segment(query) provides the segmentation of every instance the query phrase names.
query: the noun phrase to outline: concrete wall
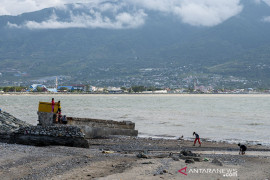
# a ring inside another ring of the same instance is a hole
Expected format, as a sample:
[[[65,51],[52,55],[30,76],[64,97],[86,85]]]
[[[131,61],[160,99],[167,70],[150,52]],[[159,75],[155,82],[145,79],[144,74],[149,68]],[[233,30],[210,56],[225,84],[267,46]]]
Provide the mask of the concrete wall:
[[[86,118],[81,118],[67,117],[68,123],[70,125],[74,125],[80,127],[84,134],[85,134],[85,138],[96,138],[105,137],[111,135],[118,135],[133,136],[137,136],[139,131],[135,130],[135,123],[134,123],[130,121],[121,121],[121,122],[110,120],[105,120]]]
[[[81,126],[80,126],[79,126],[85,136],[84,137],[88,139],[104,137],[111,135],[119,135],[132,136],[136,136],[138,135],[138,131],[137,130],[125,129],[112,128],[100,127]]]
[[[134,130],[136,124],[130,121],[121,121],[121,122],[110,120],[90,119],[92,118],[81,118],[67,117],[68,123],[68,124],[73,125],[84,125],[92,127],[105,127],[109,128],[126,129],[130,129]]]

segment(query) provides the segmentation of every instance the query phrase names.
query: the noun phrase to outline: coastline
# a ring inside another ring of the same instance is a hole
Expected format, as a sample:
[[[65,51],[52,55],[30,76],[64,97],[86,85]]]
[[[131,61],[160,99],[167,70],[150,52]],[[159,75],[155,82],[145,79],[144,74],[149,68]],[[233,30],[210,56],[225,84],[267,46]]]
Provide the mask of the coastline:
[[[181,93],[114,93],[116,94],[112,93],[20,93],[16,92],[18,93],[0,93],[0,96],[46,96],[92,96],[170,96],[197,97],[221,97],[219,96],[228,97],[238,97],[236,96],[243,97],[265,97],[270,96],[270,94],[268,93],[227,93],[221,94],[223,93],[213,94],[209,93],[209,94]]]
[[[200,138],[201,142],[214,143],[219,143],[232,144],[236,144],[241,143],[253,146],[257,146],[268,147],[270,148],[270,144],[262,142],[262,143],[255,141],[243,141],[236,139],[227,140],[221,139],[219,140],[207,138]],[[139,133],[138,137],[140,138],[144,138],[161,139],[174,140],[178,140],[179,138],[180,137],[171,136],[167,137],[163,136],[159,136],[141,135]],[[182,140],[190,142],[192,142],[194,138],[193,137],[189,137],[187,138],[183,138]]]
[[[182,179],[184,178],[193,180],[198,179],[266,179],[270,177],[269,167],[270,165],[270,147],[249,145],[245,156],[237,154],[239,147],[235,144],[231,144],[215,142],[203,142],[202,147],[192,146],[193,142],[184,140],[174,140],[116,136],[112,137],[101,139],[93,139],[89,140],[90,148],[76,148],[59,146],[39,147],[11,144],[6,144],[0,143],[1,155],[0,165],[1,169],[0,174],[3,179],[87,179]],[[200,161],[189,164],[179,157],[179,153],[183,150],[189,150],[201,156],[202,161]],[[233,169],[237,171],[236,176],[226,177],[221,173],[205,173],[207,172],[192,173],[191,169],[195,170],[202,169]],[[187,176],[177,172],[187,166]],[[137,154],[143,152],[147,158],[137,158]],[[222,164],[215,163],[214,159]]]
[[[269,113],[267,110],[270,95],[266,94],[29,94],[17,95],[12,95],[0,96],[0,101],[3,100],[2,109],[31,124],[36,125],[36,112],[39,101],[47,101],[54,97],[61,100],[64,110],[63,112],[70,116],[79,117],[90,117],[98,119],[108,119],[122,121],[120,120],[134,121],[139,132],[150,136],[159,135],[170,135],[174,137],[181,136],[178,132],[180,130],[187,139],[191,136],[191,130],[199,131],[201,136],[216,141],[241,142],[257,144],[270,145],[267,135],[269,123],[267,119]],[[263,113],[258,106],[259,102],[264,109]],[[256,128],[263,128],[264,131],[256,132]],[[230,102],[239,103],[235,106],[231,106]],[[28,108],[26,109],[20,104],[25,104]],[[246,106],[246,103],[253,104],[253,106]],[[252,136],[254,131],[258,137]],[[216,119],[218,120],[216,124],[212,124]],[[235,127],[242,127],[239,135],[239,128]],[[223,111],[223,108],[230,110],[228,111]],[[156,111],[161,107],[161,111]],[[108,111],[113,111],[109,115]],[[223,123],[227,126],[223,128]],[[162,129],[164,129],[171,129],[168,131]],[[219,130],[219,134],[215,134]],[[226,100],[225,102],[220,100]]]

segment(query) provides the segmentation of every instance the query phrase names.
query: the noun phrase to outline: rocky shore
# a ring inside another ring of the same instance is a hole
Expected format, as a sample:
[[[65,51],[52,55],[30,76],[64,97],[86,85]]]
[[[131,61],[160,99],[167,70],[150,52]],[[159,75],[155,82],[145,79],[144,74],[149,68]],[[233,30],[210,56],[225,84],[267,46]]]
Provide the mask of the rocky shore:
[[[0,142],[15,144],[19,144],[39,146],[60,145],[64,146],[79,147],[88,148],[89,145],[86,139],[85,141],[84,135],[79,127],[75,126],[65,125],[61,125],[59,124],[51,126],[34,126],[24,122],[18,119],[6,112],[2,111],[0,113]]]
[[[116,136],[112,136],[104,139],[93,139],[89,140],[90,148],[80,148],[57,146],[40,147],[21,145],[0,143],[0,177],[3,179],[84,179],[148,179],[245,179],[270,179],[270,174],[269,170],[270,164],[270,147],[249,145],[246,155],[238,155],[238,145],[232,144],[213,142],[203,142],[202,147],[196,147],[192,146],[192,142],[183,140],[173,140]]]
[[[74,179],[119,179],[123,180],[138,179],[200,179],[204,180],[213,179],[261,179],[263,180],[270,179],[270,147],[247,144],[248,150],[245,155],[238,155],[239,147],[235,144],[230,144],[223,142],[209,142],[203,139],[202,147],[193,146],[193,142],[181,139],[176,140],[145,138],[122,136],[112,136],[96,139],[83,139],[84,135],[77,126],[72,126],[32,126],[18,119],[7,113],[2,111],[0,115],[0,177],[5,180],[24,179],[61,179],[65,180]],[[26,145],[19,145],[15,143],[24,144]],[[74,147],[65,147],[67,146],[76,146]]]
[[[31,126],[31,125],[25,122],[20,120],[8,113],[4,111],[0,111],[0,133],[4,133],[15,132],[13,131],[17,130],[22,127],[26,127]]]

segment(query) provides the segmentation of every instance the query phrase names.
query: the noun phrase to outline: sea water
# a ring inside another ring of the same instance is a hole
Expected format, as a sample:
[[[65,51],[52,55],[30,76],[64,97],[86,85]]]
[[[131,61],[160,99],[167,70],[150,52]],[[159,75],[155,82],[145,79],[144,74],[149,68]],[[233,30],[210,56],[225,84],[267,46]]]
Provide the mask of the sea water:
[[[56,102],[61,100],[62,113],[68,116],[77,117],[95,118],[108,120],[125,121],[132,121],[136,123],[136,128],[139,132],[139,136],[175,138],[183,135],[186,139],[191,138],[193,131],[197,132],[201,138],[218,141],[237,142],[248,142],[258,144],[270,145],[270,95],[174,95],[168,94],[164,95],[71,95],[0,95],[0,108],[4,111],[8,112],[18,118],[34,125],[37,125],[37,113],[39,101],[43,101],[50,102],[53,96]]]

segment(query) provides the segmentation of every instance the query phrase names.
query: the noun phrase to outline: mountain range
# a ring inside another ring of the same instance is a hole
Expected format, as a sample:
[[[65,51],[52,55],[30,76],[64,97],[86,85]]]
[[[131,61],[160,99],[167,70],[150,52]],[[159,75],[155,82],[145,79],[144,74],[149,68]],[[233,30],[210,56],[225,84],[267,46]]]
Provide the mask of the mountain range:
[[[48,77],[57,76],[68,77],[68,81],[76,83],[95,82],[108,79],[120,79],[144,78],[146,70],[151,70],[150,76],[163,75],[168,74],[168,79],[179,79],[178,84],[186,77],[195,75],[198,80],[203,74],[210,78],[215,76],[230,77],[244,80],[257,87],[270,87],[270,5],[263,1],[259,2],[252,0],[242,0],[237,13],[232,16],[215,20],[215,13],[207,19],[213,18],[213,23],[190,20],[184,16],[178,16],[168,11],[154,9],[132,4],[127,5],[122,1],[104,1],[97,4],[66,4],[64,8],[53,7],[16,15],[0,15],[0,70],[2,82],[28,81]],[[106,85],[115,85],[110,80]],[[175,85],[172,81],[169,85]],[[166,69],[166,74],[162,70]]]

